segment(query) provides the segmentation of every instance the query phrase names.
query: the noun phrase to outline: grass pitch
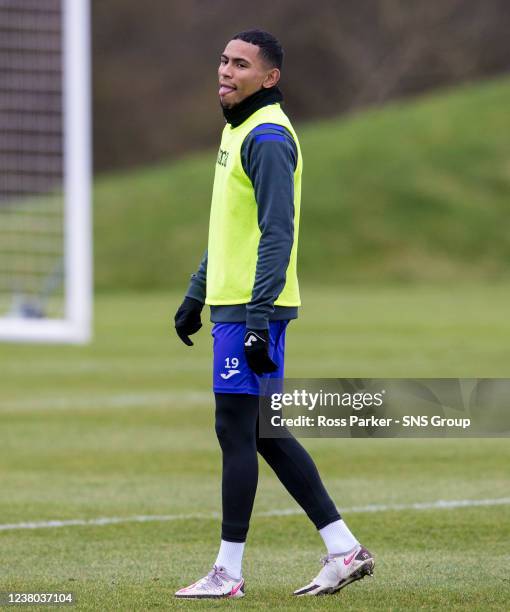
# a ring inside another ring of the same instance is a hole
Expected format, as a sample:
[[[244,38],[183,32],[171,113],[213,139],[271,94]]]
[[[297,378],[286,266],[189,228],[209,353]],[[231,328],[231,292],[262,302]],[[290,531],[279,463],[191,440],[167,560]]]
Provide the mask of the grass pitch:
[[[444,509],[355,512],[348,509],[371,504],[401,505],[441,500],[509,498],[509,439],[429,440],[303,440],[316,461],[328,488],[352,530],[376,556],[375,577],[353,584],[335,596],[295,600],[290,593],[316,575],[323,550],[319,536],[304,515],[264,516],[268,511],[294,509],[295,505],[262,460],[258,495],[245,557],[246,597],[235,602],[176,601],[172,592],[205,574],[215,557],[219,538],[220,456],[213,428],[210,343],[207,324],[195,338],[196,346],[189,350],[171,334],[169,321],[182,296],[162,294],[98,296],[96,303],[96,340],[88,347],[0,346],[0,564],[0,591],[73,591],[80,610],[214,609],[232,605],[245,609],[295,609],[398,610],[431,609],[466,610],[508,609],[510,600],[510,506],[505,504]],[[301,319],[289,326],[287,376],[305,377],[507,377],[510,367],[506,339],[510,330],[507,312],[509,286],[463,286],[454,288],[358,288],[332,292],[320,287],[305,293]],[[36,521],[139,517],[170,514],[174,520],[29,529],[5,529],[5,525]]]

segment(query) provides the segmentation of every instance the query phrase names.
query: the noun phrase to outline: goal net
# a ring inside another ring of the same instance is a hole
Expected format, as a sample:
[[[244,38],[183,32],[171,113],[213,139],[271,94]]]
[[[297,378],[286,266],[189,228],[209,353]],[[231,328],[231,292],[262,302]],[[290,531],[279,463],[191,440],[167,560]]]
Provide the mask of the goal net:
[[[90,184],[90,157],[89,0],[0,0],[0,340],[64,342],[86,342],[90,335],[92,290]]]

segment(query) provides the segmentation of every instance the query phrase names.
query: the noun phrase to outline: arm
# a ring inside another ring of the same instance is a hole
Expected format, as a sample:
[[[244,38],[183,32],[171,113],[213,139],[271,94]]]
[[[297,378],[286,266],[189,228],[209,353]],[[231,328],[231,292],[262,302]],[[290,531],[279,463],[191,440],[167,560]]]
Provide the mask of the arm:
[[[206,295],[206,287],[207,269],[208,253],[206,249],[203,256],[198,269],[196,273],[192,274],[190,279],[190,283],[186,292],[186,297],[194,298],[204,304]]]
[[[255,278],[251,300],[247,307],[247,329],[267,330],[269,317],[274,310],[274,303],[285,285],[287,269],[293,244],[294,230],[294,173],[297,162],[297,148],[291,134],[281,126],[271,126],[267,124],[254,129],[246,138],[241,151],[243,166],[253,185],[258,209],[258,223],[261,232]]]

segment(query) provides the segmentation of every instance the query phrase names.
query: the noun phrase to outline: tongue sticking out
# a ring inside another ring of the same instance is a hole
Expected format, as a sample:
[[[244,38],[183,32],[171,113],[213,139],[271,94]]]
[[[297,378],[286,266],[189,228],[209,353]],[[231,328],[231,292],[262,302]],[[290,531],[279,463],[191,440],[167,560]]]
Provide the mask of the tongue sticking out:
[[[223,96],[235,90],[234,89],[230,87],[223,85],[219,87],[219,95],[222,96]]]

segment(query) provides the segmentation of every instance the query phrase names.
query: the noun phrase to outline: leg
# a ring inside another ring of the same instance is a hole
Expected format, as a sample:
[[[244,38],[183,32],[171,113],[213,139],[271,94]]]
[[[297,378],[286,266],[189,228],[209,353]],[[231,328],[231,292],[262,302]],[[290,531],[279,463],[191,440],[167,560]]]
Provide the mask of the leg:
[[[212,570],[202,579],[183,589],[178,590],[175,596],[183,598],[237,598],[244,596],[244,580],[242,576],[242,558],[257,486],[258,474],[258,465],[256,445],[256,432],[257,416],[258,402],[252,402],[252,396],[245,394],[216,392],[216,431],[223,455],[222,497],[223,511],[221,542],[217,558]]]
[[[326,491],[314,462],[308,453],[294,437],[288,438],[257,438],[257,448],[259,452],[274,471],[281,482],[298,503],[304,510],[319,532],[330,554],[337,554],[341,552],[352,550],[359,543],[340,516],[334,503]]]
[[[294,437],[290,438],[257,439],[257,448],[289,492],[303,508],[318,530],[326,545],[329,553],[323,560],[324,567],[310,583],[295,591],[294,595],[303,596],[330,594],[335,593],[349,584],[373,574],[374,558],[367,549],[361,546],[345,524],[323,485],[316,467],[310,456]]]
[[[335,521],[339,520],[340,516],[333,502],[324,487],[317,469],[310,455],[294,437],[288,438],[257,438],[257,450],[261,454],[290,494],[303,509],[318,530]]]
[[[258,397],[244,394],[215,393],[216,403],[216,431],[223,455],[222,494],[223,513],[222,530],[222,539],[230,542],[244,542],[247,534],[257,486],[258,476],[258,466],[256,442],[256,429],[258,409]]]
[[[258,402],[253,402],[249,394],[258,392],[258,384],[254,375],[243,362],[243,342],[245,324],[216,324],[213,329],[214,345],[214,388],[216,404],[216,431],[222,451],[223,465],[222,493],[223,509],[222,538],[216,562],[208,575],[188,587],[178,590],[175,596],[185,598],[236,598],[244,596],[244,580],[242,576],[242,558],[258,480],[258,463],[256,445]]]
[[[256,428],[258,405],[252,402],[251,397],[258,394],[258,381],[245,362],[244,355],[244,341],[245,325],[241,323],[217,323],[213,328],[212,333],[214,340],[214,362],[213,385],[216,401],[216,430],[223,456],[222,500],[223,506],[222,539],[215,566],[226,569],[230,576],[241,576],[243,551],[254,501],[258,477],[258,464],[256,448]]]

